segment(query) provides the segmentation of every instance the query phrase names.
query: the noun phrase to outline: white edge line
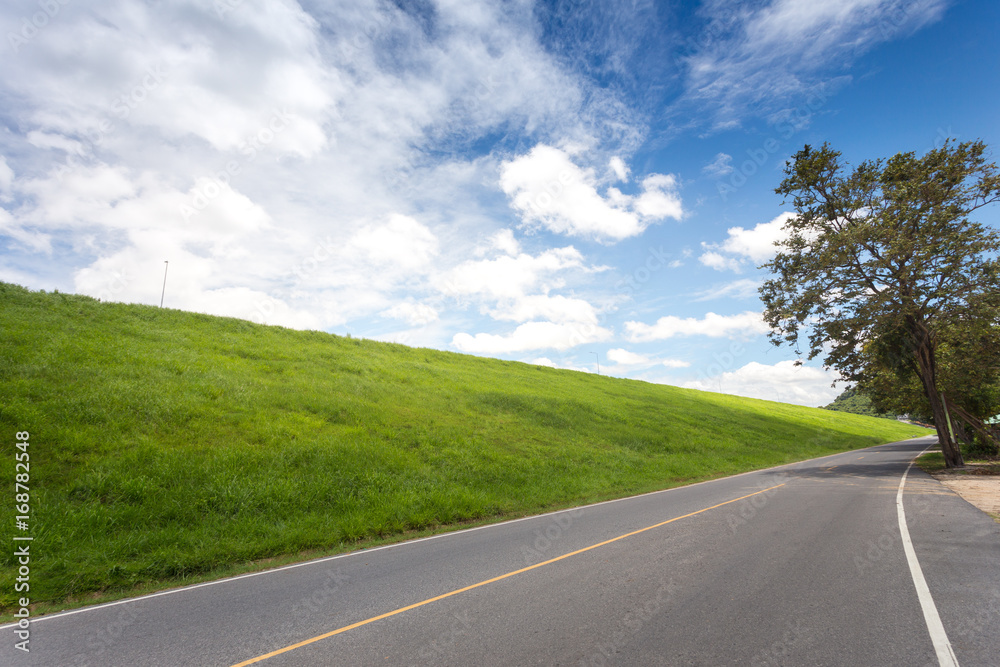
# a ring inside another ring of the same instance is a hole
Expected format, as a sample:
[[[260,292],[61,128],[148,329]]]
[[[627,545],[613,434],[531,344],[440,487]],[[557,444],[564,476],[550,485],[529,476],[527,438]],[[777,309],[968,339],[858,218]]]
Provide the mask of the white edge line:
[[[628,500],[690,488],[701,485],[769,471],[828,458],[911,441],[933,436],[919,436],[911,439],[892,442],[865,448],[836,453],[819,457],[746,472],[676,487],[570,508],[459,530],[452,531],[392,544],[305,561],[284,566],[171,589],[135,597],[41,616],[30,621],[33,625],[44,621],[150,599],[244,579],[327,562],[348,557],[365,555],[378,551],[406,546],[423,542],[545,517],[566,512],[575,511]],[[0,630],[16,626],[17,622],[0,625]]]
[[[941,620],[918,561],[907,527],[903,502],[904,486],[909,471],[916,459],[932,448],[928,447],[910,462],[903,474],[899,486],[896,500],[898,521],[905,554],[931,640],[941,667],[958,667],[958,662]]]

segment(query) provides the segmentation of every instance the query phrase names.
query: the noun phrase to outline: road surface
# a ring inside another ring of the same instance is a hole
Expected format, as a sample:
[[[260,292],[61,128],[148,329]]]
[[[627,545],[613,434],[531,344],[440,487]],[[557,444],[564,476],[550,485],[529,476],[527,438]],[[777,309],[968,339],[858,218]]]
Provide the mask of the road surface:
[[[0,665],[116,666],[241,665],[693,665],[1000,665],[1000,525],[908,463],[934,440],[925,438],[851,452],[681,488],[369,550],[75,612],[36,619],[30,626],[30,654],[16,650],[14,628],[0,627]],[[900,520],[899,497],[911,551],[909,559]]]

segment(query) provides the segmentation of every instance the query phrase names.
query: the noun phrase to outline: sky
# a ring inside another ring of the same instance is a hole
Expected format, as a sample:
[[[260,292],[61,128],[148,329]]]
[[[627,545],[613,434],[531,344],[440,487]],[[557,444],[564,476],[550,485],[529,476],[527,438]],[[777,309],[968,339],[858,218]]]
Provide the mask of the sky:
[[[16,0],[0,6],[0,279],[27,287],[241,318],[248,320],[807,405],[825,405],[845,388],[835,371],[768,341],[758,290],[792,207],[775,193],[787,159],[805,145],[831,144],[851,164],[910,151],[920,155],[950,139],[1000,145],[1000,4],[989,0],[780,0],[628,1],[344,0],[336,3],[283,0],[136,1]],[[1000,228],[999,211],[987,208],[976,219]]]

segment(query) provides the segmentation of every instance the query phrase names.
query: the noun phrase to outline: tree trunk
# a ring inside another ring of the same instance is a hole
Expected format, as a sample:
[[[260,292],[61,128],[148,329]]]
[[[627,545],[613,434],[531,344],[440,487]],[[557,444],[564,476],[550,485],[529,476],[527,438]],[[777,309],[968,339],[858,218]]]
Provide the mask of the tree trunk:
[[[964,466],[964,462],[959,448],[952,438],[948,428],[948,417],[946,413],[946,408],[936,387],[936,368],[934,351],[927,337],[923,337],[915,350],[920,379],[931,408],[936,430],[945,460],[946,467],[951,468]]]

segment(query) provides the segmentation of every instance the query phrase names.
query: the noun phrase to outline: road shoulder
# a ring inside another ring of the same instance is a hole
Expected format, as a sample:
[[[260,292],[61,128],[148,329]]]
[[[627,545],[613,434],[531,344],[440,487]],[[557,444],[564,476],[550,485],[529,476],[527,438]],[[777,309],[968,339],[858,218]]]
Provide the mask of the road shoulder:
[[[962,469],[947,469],[918,460],[918,465],[933,478],[974,506],[989,515],[1000,524],[1000,462],[968,462]]]

